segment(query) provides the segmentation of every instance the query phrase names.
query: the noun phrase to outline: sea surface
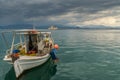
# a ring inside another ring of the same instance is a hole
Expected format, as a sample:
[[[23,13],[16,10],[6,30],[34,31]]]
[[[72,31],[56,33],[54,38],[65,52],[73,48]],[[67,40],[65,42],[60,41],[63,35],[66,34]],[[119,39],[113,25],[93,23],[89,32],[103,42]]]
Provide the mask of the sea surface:
[[[57,57],[59,58],[59,62],[55,66],[50,59],[43,65],[30,70],[25,72],[18,80],[120,80],[120,30],[81,30],[77,29],[79,30],[54,30],[50,32],[52,32],[52,36],[54,39],[55,43],[59,44],[60,48],[57,53]],[[2,39],[2,34],[0,34],[0,80],[16,80],[14,70],[12,66],[13,65],[8,64],[2,60],[5,54],[5,51],[7,48],[6,44],[4,42],[6,41]],[[10,34],[8,34],[7,39],[7,40],[11,41],[10,37],[11,38]],[[8,43],[8,47],[11,44],[11,43]],[[0,32],[3,31],[5,30],[0,30]]]

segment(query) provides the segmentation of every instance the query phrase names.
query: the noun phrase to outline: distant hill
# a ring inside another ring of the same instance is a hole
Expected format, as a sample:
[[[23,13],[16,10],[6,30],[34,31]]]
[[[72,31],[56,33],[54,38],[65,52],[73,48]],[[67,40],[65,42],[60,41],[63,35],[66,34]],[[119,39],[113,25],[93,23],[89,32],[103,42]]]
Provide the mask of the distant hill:
[[[0,29],[32,29],[33,27],[33,25],[31,24],[14,24],[12,25],[0,26]],[[49,27],[47,26],[35,26],[35,28],[42,29],[47,29]]]
[[[17,25],[12,25],[0,26],[0,29],[24,29],[24,28],[28,29],[32,28],[32,25],[30,24],[15,24]]]
[[[120,29],[120,27],[113,27],[100,25],[88,25],[90,26],[85,26],[77,27],[80,29]]]
[[[120,29],[120,27],[112,27],[100,25],[96,25],[84,26],[72,26],[58,25],[54,25],[59,29]],[[33,25],[31,24],[12,24],[14,25],[0,26],[0,29],[32,29],[33,27]],[[35,28],[40,29],[47,29],[52,25],[39,25],[35,26]]]
[[[33,25],[31,24],[14,24],[12,25],[0,26],[0,29],[32,29],[33,27]],[[54,25],[59,29],[74,29],[74,27],[65,26],[61,25]],[[35,28],[40,29],[47,29],[52,25],[39,25],[35,26]]]

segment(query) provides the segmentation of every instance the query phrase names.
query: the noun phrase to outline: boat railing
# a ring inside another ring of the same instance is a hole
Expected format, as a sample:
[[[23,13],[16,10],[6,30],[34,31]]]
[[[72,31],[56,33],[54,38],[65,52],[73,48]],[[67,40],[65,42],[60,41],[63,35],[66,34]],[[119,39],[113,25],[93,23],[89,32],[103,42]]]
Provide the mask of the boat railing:
[[[24,43],[16,43],[18,44],[14,44],[13,48],[14,46],[14,49],[19,49],[17,48],[21,45],[24,45]],[[10,52],[11,48],[10,50],[9,48],[6,52],[6,54],[13,54],[11,53]]]

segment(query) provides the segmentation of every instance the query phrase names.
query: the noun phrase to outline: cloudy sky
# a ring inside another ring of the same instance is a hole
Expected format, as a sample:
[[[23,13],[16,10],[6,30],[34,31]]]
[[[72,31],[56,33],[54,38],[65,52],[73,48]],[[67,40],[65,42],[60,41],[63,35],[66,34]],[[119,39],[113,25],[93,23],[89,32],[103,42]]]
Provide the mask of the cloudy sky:
[[[29,23],[41,25],[48,24],[60,24],[69,26],[78,26],[101,25],[115,27],[119,27],[120,25],[120,0],[0,0],[0,25],[18,24]]]

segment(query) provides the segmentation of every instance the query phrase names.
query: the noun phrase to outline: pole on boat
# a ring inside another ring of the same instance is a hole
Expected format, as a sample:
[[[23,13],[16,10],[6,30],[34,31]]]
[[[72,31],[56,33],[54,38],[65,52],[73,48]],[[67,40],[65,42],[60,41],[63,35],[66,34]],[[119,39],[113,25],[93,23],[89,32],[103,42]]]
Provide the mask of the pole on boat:
[[[19,34],[20,36],[20,42],[22,45],[22,38],[21,34]]]
[[[27,35],[24,35],[25,47],[25,53],[27,53],[27,38],[26,40]]]
[[[15,36],[15,32],[13,32],[13,39],[11,47],[10,53],[12,53],[14,46]]]

